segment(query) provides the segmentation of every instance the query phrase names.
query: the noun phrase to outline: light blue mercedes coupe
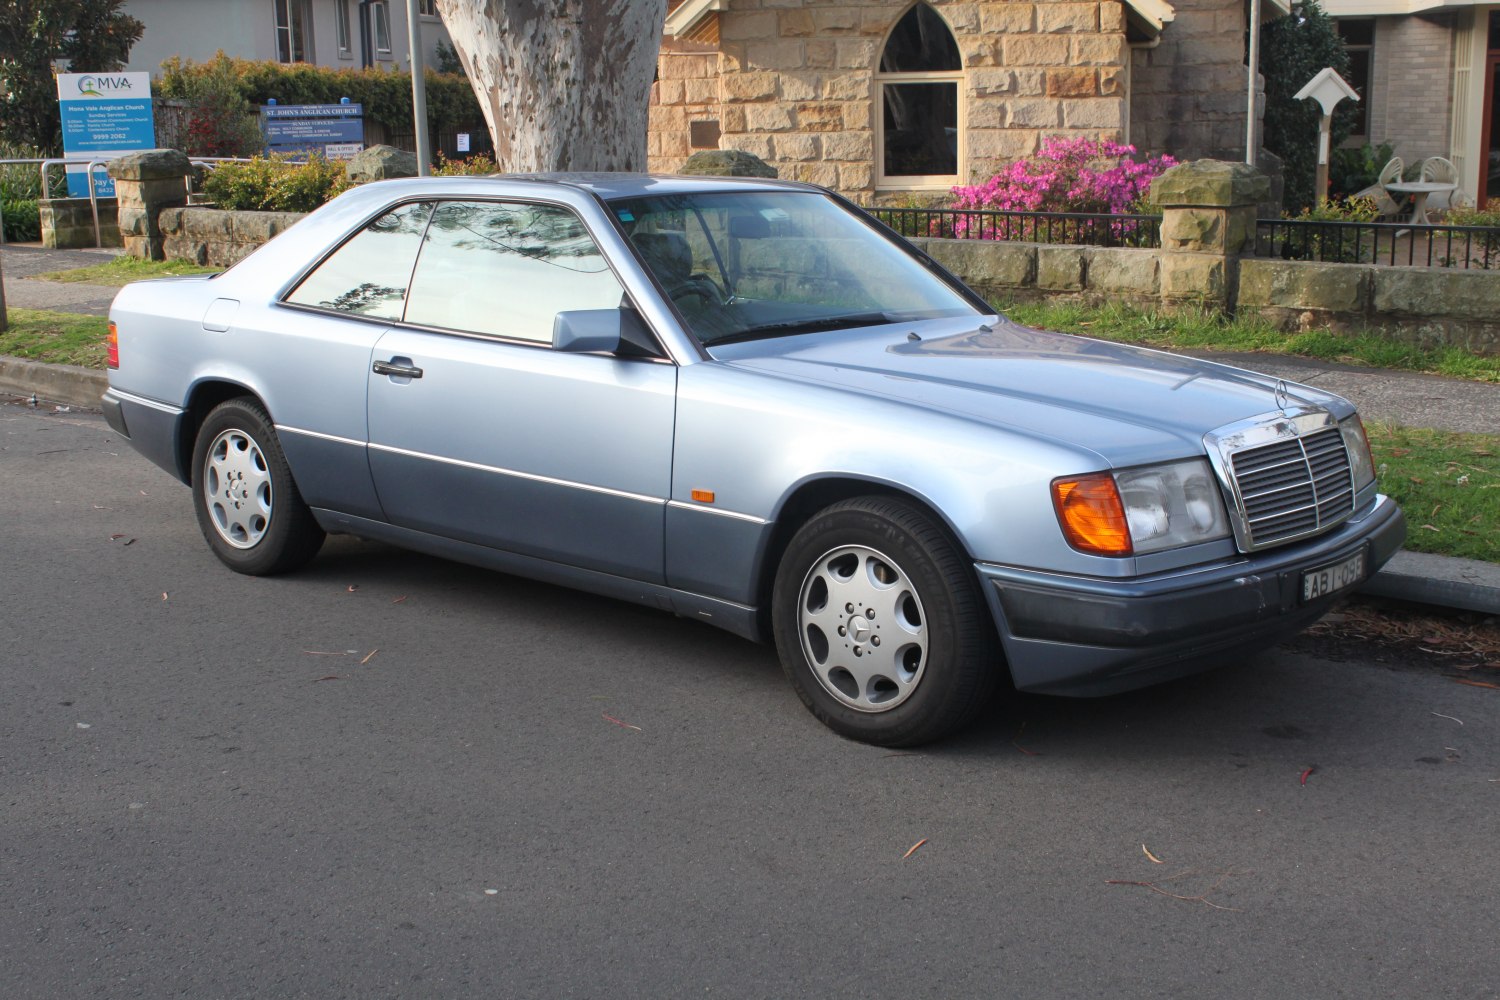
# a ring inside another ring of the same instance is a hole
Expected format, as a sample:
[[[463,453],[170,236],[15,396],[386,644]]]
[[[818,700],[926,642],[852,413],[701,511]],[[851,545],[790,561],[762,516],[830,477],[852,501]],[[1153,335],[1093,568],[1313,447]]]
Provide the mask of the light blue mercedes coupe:
[[[614,174],[393,180],[352,189],[221,275],[133,283],[114,300],[107,418],[139,451],[190,486],[202,532],[213,552],[235,572],[272,575],[306,564],[328,533],[348,533],[653,606],[775,644],[787,676],[813,715],[846,737],[905,747],[937,739],[972,721],[997,685],[1075,696],[1113,693],[1234,660],[1309,623],[1386,561],[1404,540],[1403,514],[1377,490],[1368,444],[1355,408],[1340,396],[1211,363],[1022,327],[1005,319],[941,267],[855,208],[818,187],[773,181]]]

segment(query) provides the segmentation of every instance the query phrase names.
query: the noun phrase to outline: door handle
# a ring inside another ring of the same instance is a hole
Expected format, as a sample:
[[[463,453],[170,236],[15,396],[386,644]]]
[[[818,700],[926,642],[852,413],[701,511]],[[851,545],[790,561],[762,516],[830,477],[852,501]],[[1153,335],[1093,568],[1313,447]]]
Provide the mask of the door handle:
[[[372,364],[373,373],[389,376],[412,378],[422,378],[424,369],[411,365],[399,364],[393,361],[377,361]]]

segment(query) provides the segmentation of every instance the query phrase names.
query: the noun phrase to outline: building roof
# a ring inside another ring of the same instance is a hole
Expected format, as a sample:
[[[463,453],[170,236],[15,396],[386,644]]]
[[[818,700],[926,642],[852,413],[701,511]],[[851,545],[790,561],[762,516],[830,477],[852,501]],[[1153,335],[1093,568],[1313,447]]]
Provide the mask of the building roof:
[[[1488,5],[1491,0],[1323,0],[1321,5],[1325,13],[1332,17],[1399,15],[1408,15],[1435,11]]]

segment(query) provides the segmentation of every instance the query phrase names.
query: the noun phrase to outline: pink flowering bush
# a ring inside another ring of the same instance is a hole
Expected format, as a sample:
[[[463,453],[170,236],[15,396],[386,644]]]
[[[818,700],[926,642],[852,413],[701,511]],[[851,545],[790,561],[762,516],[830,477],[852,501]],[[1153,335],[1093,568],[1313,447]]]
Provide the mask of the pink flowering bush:
[[[1101,139],[1075,138],[1052,138],[1044,141],[1035,157],[1017,161],[981,185],[953,187],[953,208],[1013,212],[1057,212],[1103,214],[1132,214],[1147,201],[1151,181],[1178,161],[1167,155],[1136,161],[1136,147]],[[1035,220],[996,219],[970,223],[969,218],[961,215],[953,225],[957,236],[969,235],[970,226],[979,226],[978,237],[992,239],[1033,239],[1037,233]],[[1102,170],[1097,166],[1111,162],[1115,165]],[[1130,225],[1116,222],[1111,229]]]

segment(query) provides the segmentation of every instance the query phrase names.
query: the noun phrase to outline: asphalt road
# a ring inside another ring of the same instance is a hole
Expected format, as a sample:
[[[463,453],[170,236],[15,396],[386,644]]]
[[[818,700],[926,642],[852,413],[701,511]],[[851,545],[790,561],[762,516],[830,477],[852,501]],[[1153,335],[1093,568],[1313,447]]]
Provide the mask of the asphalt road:
[[[768,651],[687,620],[347,539],[333,539],[308,571],[275,580],[240,577],[218,566],[198,534],[186,490],[133,453],[94,415],[44,413],[0,405],[0,551],[4,558],[0,660],[0,998],[372,998],[393,997],[1500,997],[1500,692],[1458,684],[1434,671],[1277,653],[1150,691],[1093,702],[1024,697],[997,704],[972,734],[918,753],[894,753],[837,739],[799,706]]]

